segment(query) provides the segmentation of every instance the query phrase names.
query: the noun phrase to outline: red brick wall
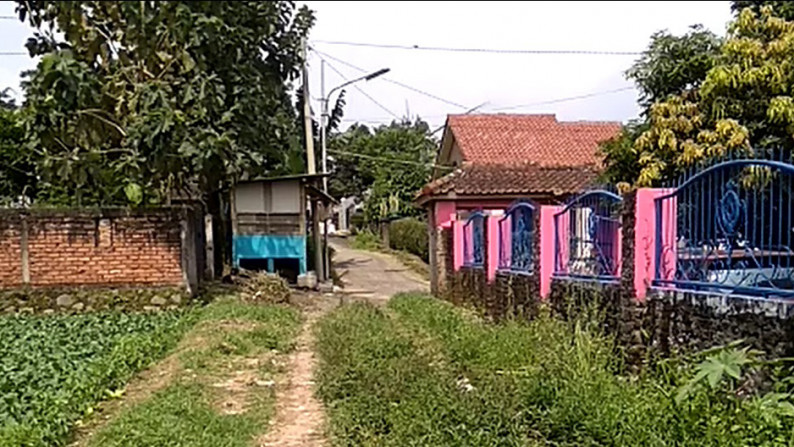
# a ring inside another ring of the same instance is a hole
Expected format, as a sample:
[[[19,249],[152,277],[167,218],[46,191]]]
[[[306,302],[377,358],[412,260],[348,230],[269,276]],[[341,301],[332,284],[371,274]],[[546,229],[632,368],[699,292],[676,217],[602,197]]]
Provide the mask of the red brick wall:
[[[119,212],[115,213],[33,213],[27,216],[30,286],[65,286],[140,285],[151,286],[183,284],[180,231],[180,215],[172,211],[164,212],[147,211],[131,215]],[[13,226],[0,234],[0,287],[14,287],[21,285],[20,231],[14,230]]]
[[[21,222],[16,216],[12,217],[10,216],[0,221],[0,287],[5,286],[15,287],[22,284],[21,257],[21,252],[20,248],[21,240]]]

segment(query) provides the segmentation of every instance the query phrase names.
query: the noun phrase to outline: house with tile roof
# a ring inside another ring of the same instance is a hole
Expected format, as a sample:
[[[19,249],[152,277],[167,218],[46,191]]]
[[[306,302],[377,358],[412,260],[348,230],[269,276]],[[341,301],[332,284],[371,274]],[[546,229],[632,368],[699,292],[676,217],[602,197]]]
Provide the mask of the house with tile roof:
[[[454,221],[464,219],[473,210],[503,210],[520,199],[539,205],[561,203],[595,183],[602,164],[598,151],[598,144],[619,134],[622,125],[618,122],[561,122],[552,114],[532,115],[478,115],[448,115],[432,179],[417,195],[416,204],[427,209],[430,234],[431,283],[433,291],[437,293],[446,268],[447,249],[442,239],[444,229],[449,229]]]

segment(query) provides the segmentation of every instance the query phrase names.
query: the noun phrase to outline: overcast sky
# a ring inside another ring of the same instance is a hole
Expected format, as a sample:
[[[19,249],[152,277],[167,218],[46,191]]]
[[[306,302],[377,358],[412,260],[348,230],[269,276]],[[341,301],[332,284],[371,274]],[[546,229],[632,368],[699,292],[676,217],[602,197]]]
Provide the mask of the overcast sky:
[[[374,123],[387,123],[396,116],[422,117],[435,126],[443,124],[446,113],[460,113],[484,103],[478,112],[495,113],[556,113],[560,120],[615,120],[624,122],[637,115],[637,94],[622,74],[637,57],[632,55],[505,54],[394,49],[332,44],[327,41],[408,46],[516,50],[581,50],[623,52],[641,51],[647,47],[651,33],[663,29],[682,34],[692,24],[701,24],[722,36],[731,17],[729,2],[354,2],[305,1],[316,12],[317,22],[310,36],[310,45],[318,51],[310,54],[311,97],[319,98],[321,57],[326,60],[325,75],[326,91],[345,81],[335,70],[350,80],[361,75],[353,66],[372,71],[388,67],[392,71],[381,78],[357,84],[372,100],[354,88],[348,89],[346,119]],[[26,24],[1,17],[14,15],[14,2],[0,2],[0,90],[9,86],[19,92],[19,73],[36,65],[28,56],[1,55],[5,52],[25,52],[24,43],[31,33]],[[443,102],[388,81],[398,82],[447,101]],[[556,101],[586,95],[581,99]]]

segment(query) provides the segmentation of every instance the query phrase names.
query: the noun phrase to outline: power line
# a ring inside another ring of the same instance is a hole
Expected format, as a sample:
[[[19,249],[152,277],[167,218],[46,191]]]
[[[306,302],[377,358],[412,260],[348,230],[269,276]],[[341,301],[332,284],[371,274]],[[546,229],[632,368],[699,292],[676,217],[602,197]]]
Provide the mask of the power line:
[[[23,52],[0,52],[0,56],[25,56],[29,55],[29,53]]]
[[[374,156],[345,151],[340,150],[328,149],[328,152],[333,153],[374,160],[379,161],[389,162],[401,164],[405,164],[414,166],[418,166],[438,168],[452,168],[449,166],[445,166],[437,165],[433,163],[424,163],[405,160],[401,160],[383,157]]]
[[[386,107],[367,93],[357,85],[353,84],[354,89],[355,88],[363,95],[383,110],[390,114],[399,120],[399,116]],[[332,70],[340,76],[346,81],[350,80],[331,64],[320,55],[318,54],[321,60],[325,61]]]
[[[463,48],[413,45],[383,44],[360,42],[330,41],[322,40],[315,40],[314,42],[330,45],[338,45],[379,48],[387,49],[412,50],[469,53],[515,54],[531,54],[584,55],[632,56],[644,54],[639,51],[616,51],[594,50],[566,50],[544,49],[503,49],[481,48]]]
[[[441,102],[463,109],[468,109],[468,107],[450,100],[438,96],[400,82],[382,76],[383,80],[410,90]],[[360,72],[365,73],[369,71],[362,68],[318,50],[314,48],[309,48],[314,52],[354,69]]]
[[[15,16],[0,16],[0,19],[11,20],[18,20],[19,18]]]
[[[630,90],[635,87],[628,86],[617,89],[596,92],[575,96],[550,100],[518,105],[491,109],[494,111],[502,111],[528,107],[558,103],[604,95]]]

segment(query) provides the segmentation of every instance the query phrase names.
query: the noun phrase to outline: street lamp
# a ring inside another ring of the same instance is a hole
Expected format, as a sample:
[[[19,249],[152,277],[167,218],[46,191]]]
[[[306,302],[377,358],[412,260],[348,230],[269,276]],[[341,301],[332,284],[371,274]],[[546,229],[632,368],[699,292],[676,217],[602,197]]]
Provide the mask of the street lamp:
[[[347,81],[331,89],[327,95],[325,95],[324,76],[324,60],[321,63],[321,118],[320,122],[321,144],[321,148],[322,170],[323,174],[327,174],[327,159],[326,136],[326,124],[329,119],[328,106],[331,96],[334,92],[354,83],[361,81],[369,81],[389,72],[390,68],[384,68],[355,79]],[[328,193],[327,177],[323,177],[323,186],[324,192]]]
[[[321,62],[321,115],[320,124],[322,171],[323,175],[323,190],[327,195],[328,191],[326,133],[326,123],[329,118],[328,109],[328,105],[331,96],[334,92],[354,83],[361,81],[369,81],[390,71],[390,68],[384,68],[358,78],[347,81],[331,89],[327,95],[325,94],[324,73],[325,60]],[[330,278],[330,270],[329,266],[330,262],[327,249],[328,221],[328,214],[326,211],[324,222],[323,241],[324,245],[323,252],[324,260],[323,264],[326,270],[322,273],[324,278]]]

